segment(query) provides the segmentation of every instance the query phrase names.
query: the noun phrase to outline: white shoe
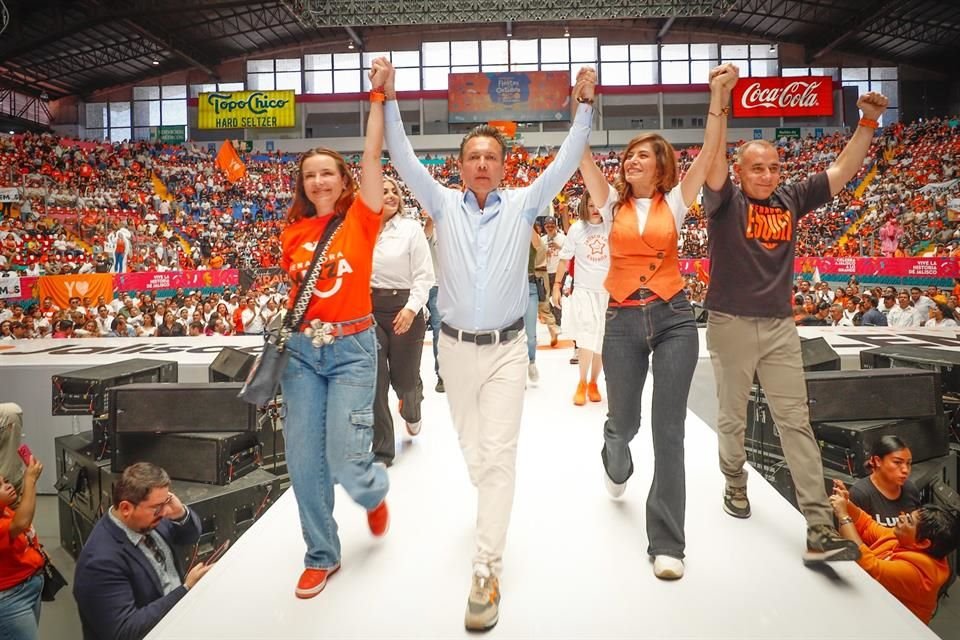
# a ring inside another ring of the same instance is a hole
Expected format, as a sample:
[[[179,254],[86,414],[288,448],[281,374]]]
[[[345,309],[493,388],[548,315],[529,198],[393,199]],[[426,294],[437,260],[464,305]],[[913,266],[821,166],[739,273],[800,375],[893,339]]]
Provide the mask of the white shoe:
[[[539,373],[535,362],[531,362],[528,367],[528,377],[531,383],[535,384],[539,382]]]
[[[661,555],[656,555],[654,562],[654,573],[656,577],[665,580],[676,580],[682,578],[684,573],[684,565],[682,560],[671,556]]]
[[[415,422],[405,422],[407,433],[412,437],[417,436],[420,432],[422,424],[422,420],[419,420]]]
[[[606,489],[611,498],[617,499],[621,497],[625,491],[626,485],[626,481],[622,483],[615,483],[608,475],[604,469],[603,476]]]

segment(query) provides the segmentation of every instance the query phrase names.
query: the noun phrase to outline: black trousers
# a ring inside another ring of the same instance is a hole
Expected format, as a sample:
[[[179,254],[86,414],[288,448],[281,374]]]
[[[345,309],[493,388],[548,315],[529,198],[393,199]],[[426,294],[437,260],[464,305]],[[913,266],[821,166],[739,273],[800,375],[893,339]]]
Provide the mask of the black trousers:
[[[375,289],[372,293],[372,301],[379,347],[376,393],[374,403],[374,429],[373,452],[377,460],[392,461],[395,456],[395,443],[394,426],[389,404],[389,389],[391,385],[401,402],[400,415],[406,421],[412,423],[420,421],[423,387],[420,375],[420,367],[426,324],[422,310],[416,316],[409,330],[403,334],[395,334],[393,327],[394,318],[403,308],[409,298],[409,291],[399,290]]]

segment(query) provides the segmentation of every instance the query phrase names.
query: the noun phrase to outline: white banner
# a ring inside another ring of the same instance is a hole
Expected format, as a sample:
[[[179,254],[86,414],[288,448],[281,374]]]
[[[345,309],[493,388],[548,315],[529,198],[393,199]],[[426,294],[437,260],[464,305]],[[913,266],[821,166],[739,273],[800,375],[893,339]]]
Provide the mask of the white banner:
[[[5,188],[0,188],[0,203],[17,203],[21,200],[19,188],[14,187],[7,187]]]
[[[21,293],[20,276],[13,273],[4,272],[0,272],[0,298],[22,298]]]

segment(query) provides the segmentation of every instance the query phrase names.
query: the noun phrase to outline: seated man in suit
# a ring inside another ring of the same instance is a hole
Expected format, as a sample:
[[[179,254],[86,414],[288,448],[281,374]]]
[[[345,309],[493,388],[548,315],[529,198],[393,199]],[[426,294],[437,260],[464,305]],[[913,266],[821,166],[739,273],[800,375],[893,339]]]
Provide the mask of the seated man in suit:
[[[170,490],[170,478],[164,470],[150,463],[136,463],[126,468],[113,489],[113,506],[96,524],[78,559],[73,588],[80,615],[85,640],[142,639],[211,567],[199,563],[182,579],[184,567],[178,566],[173,545],[194,544],[201,533],[200,520]]]

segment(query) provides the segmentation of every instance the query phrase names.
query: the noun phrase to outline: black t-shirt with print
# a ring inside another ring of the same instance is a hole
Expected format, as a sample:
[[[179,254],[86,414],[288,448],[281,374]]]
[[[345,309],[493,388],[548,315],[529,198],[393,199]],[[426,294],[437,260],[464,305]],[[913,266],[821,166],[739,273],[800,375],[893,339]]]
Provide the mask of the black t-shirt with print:
[[[909,513],[921,506],[921,497],[919,491],[913,482],[907,480],[902,489],[899,499],[891,500],[885,497],[872,482],[869,477],[858,479],[849,489],[851,502],[875,519],[875,521],[884,526],[893,527],[896,523],[897,517],[902,513]]]
[[[710,283],[705,302],[706,309],[735,315],[784,318],[792,316],[791,287],[793,282],[797,222],[804,215],[832,200],[827,173],[818,173],[801,182],[778,187],[767,201],[751,200],[728,178],[719,192],[704,186],[703,202],[708,221],[708,246],[710,262]]]

